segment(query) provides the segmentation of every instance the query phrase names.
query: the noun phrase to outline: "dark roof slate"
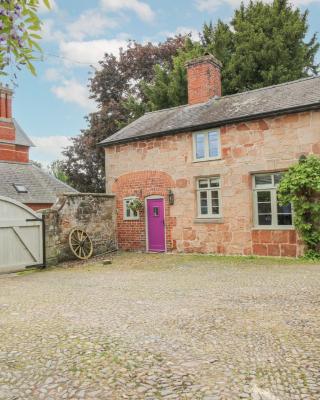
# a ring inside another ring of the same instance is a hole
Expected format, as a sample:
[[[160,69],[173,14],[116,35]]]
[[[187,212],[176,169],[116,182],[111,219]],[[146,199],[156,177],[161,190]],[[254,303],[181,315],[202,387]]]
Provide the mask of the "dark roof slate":
[[[55,203],[58,194],[77,191],[66,184],[60,181],[53,176],[48,174],[40,168],[30,163],[0,162],[0,195],[5,196],[24,203]],[[13,185],[14,184],[19,184],[24,185],[27,189],[29,193],[18,193]]]
[[[186,105],[147,113],[100,143],[103,146],[167,134],[182,132],[223,125],[227,123],[237,122],[272,115],[298,111],[305,109],[320,108],[320,77],[310,77],[282,84],[249,91],[223,97],[210,99],[208,102],[194,105]]]

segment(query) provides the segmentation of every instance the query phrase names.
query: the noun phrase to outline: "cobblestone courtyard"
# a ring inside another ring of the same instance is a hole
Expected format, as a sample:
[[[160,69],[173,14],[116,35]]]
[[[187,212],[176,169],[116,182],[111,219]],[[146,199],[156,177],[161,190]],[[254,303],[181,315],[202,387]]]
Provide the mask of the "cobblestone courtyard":
[[[0,400],[102,399],[270,399],[320,399],[320,265],[310,263],[301,265],[293,261],[262,260],[199,256],[121,254],[115,257],[112,265],[93,264],[28,273],[0,276]]]

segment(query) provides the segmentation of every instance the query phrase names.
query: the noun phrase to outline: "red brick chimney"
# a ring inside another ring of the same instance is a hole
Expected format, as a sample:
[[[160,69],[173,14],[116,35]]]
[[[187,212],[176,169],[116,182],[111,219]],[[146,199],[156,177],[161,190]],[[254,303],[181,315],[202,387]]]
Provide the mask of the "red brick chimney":
[[[24,163],[29,162],[29,145],[20,142],[16,137],[16,129],[14,121],[12,117],[12,101],[13,91],[7,86],[2,86],[0,83],[0,161],[11,162],[19,162]]]
[[[12,118],[12,99],[13,91],[6,86],[2,86],[0,83],[0,140],[15,141],[15,130]]]
[[[206,55],[190,61],[186,63],[187,70],[188,90],[188,101],[189,105],[206,102],[215,96],[221,96],[222,92],[221,87],[221,73],[222,63],[212,55]]]

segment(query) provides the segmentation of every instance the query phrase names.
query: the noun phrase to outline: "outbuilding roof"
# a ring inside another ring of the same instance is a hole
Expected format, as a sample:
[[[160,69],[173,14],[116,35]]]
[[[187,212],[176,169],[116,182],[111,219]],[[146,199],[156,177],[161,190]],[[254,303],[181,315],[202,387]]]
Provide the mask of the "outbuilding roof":
[[[0,161],[0,195],[5,196],[24,203],[43,203],[47,204],[55,202],[58,194],[70,192],[78,192],[74,189],[57,179],[40,168],[31,163],[25,163],[3,162]],[[24,186],[27,191],[19,193],[16,187],[18,185]]]
[[[181,106],[147,113],[141,117],[120,130],[100,143],[101,146],[109,146],[115,144],[147,138],[182,132],[193,131],[248,120],[320,108],[320,77],[310,77],[277,85],[212,99],[205,103]]]

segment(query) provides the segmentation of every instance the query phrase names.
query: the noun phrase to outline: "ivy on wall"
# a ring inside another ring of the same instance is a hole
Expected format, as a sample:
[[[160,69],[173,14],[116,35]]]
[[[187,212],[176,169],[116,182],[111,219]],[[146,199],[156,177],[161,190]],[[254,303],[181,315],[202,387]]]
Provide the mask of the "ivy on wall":
[[[282,179],[278,188],[278,197],[281,204],[284,205],[291,202],[294,210],[294,223],[296,228],[307,247],[306,255],[313,257],[320,257],[320,157],[313,155],[301,157],[299,162],[291,167],[289,169]]]

